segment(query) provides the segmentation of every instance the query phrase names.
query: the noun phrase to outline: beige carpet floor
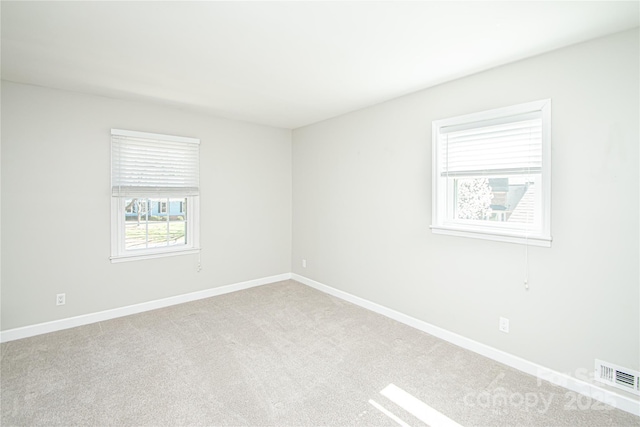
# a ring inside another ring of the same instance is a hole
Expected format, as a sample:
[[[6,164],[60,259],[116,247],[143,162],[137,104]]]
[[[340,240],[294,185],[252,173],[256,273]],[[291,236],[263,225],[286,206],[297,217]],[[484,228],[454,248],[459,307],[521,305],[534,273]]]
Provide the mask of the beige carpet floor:
[[[424,425],[424,416],[381,391],[397,389],[464,426],[640,426],[640,418],[576,395],[468,351],[394,321],[290,280],[203,300],[2,344],[1,349],[1,426],[62,425],[171,425],[331,426]]]

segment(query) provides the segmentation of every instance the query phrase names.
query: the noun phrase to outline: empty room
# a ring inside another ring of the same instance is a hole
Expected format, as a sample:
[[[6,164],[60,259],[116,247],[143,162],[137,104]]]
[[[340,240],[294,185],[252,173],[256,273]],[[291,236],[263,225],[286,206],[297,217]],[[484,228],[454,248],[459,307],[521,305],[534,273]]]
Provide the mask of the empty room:
[[[256,1],[139,1],[1,1],[0,425],[4,426],[399,426],[640,426],[640,1]]]

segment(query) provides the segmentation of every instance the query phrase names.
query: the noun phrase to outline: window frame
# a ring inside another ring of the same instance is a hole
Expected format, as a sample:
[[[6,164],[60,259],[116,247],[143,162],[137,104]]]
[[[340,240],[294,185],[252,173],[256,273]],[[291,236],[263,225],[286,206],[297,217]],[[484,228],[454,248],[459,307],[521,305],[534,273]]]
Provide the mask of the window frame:
[[[167,198],[167,217],[169,217],[169,199],[185,199],[187,211],[180,214],[186,215],[184,220],[186,224],[185,245],[148,248],[142,249],[126,249],[125,242],[126,218],[126,200],[135,197],[127,195],[110,196],[111,202],[111,254],[110,259],[112,263],[175,256],[179,255],[196,254],[200,252],[200,221],[199,194],[182,194],[178,191],[174,194],[164,194],[160,196],[153,191],[155,187],[151,187],[147,195],[137,197],[145,200],[163,198]],[[176,142],[190,141],[199,143],[199,139],[172,136],[142,132],[112,129],[112,135],[127,136]]]
[[[551,232],[551,99],[536,101],[443,119],[432,121],[432,219],[431,230],[433,234],[438,234],[481,239],[538,246],[550,247],[552,241]],[[447,218],[447,211],[455,199],[447,193],[446,177],[441,177],[440,150],[442,149],[440,141],[440,129],[444,127],[463,125],[481,121],[501,119],[525,113],[540,112],[542,121],[542,164],[539,189],[540,193],[540,232],[530,233],[526,229],[516,228],[512,225],[501,225],[499,221],[489,225],[487,220],[480,224],[469,221]]]

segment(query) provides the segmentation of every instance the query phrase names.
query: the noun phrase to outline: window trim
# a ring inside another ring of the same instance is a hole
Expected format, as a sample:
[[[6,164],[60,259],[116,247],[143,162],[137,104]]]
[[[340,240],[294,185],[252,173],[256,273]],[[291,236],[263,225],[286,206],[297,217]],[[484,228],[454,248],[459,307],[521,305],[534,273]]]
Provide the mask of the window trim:
[[[437,234],[465,237],[546,247],[550,247],[552,241],[551,232],[551,98],[536,101],[433,121],[432,126],[432,223],[430,227],[432,233]],[[482,226],[448,222],[446,215],[447,203],[446,190],[443,190],[442,179],[439,175],[440,146],[439,141],[440,128],[451,126],[459,126],[475,122],[498,119],[531,112],[540,112],[542,117],[542,148],[541,195],[541,226],[540,233],[526,235],[523,231],[511,230],[507,227],[491,227],[484,224]]]

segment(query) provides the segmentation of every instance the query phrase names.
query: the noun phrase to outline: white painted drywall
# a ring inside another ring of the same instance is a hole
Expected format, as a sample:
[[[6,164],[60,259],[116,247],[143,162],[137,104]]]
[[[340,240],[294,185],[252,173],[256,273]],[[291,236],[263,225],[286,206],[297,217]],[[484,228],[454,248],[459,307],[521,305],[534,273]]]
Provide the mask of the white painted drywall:
[[[89,313],[289,272],[291,252],[291,131],[216,118],[162,106],[105,98],[2,81],[2,330]],[[201,138],[201,272],[196,272],[197,254],[112,264],[110,260],[110,128],[117,128]],[[56,293],[66,293],[66,306],[55,306]]]
[[[639,250],[639,35],[637,29],[563,49],[477,74],[293,131],[293,272],[555,370],[579,376],[593,370],[595,357],[633,369],[640,369]],[[552,248],[529,247],[529,290],[524,290],[525,247],[521,245],[432,234],[429,229],[431,221],[431,121],[439,119],[546,98],[552,98]],[[510,318],[510,334],[498,331],[499,316]]]

